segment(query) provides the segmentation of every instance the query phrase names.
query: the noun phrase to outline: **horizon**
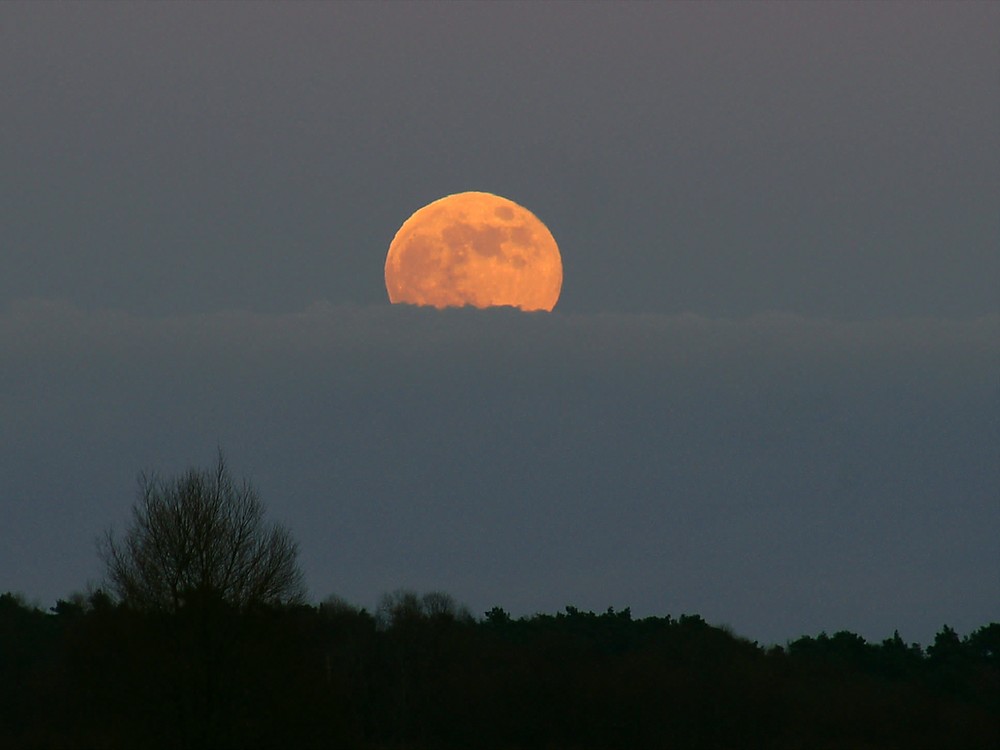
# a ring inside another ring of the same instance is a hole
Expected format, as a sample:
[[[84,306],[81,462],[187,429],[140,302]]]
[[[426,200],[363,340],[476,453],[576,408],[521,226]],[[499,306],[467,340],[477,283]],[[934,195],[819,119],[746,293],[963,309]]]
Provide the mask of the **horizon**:
[[[399,588],[445,591],[478,612],[499,605],[515,614],[631,607],[634,613],[694,613],[762,643],[843,629],[877,641],[894,632],[925,645],[945,623],[964,633],[1000,618],[997,540],[1000,536],[1000,294],[1000,87],[1000,5],[979,3],[381,4],[5,4],[0,11],[0,433],[0,587],[51,604],[100,579],[94,538],[127,520],[138,473],[205,466],[219,447],[301,545],[301,564],[314,601],[335,594],[358,604]],[[562,257],[561,288],[552,313],[390,305],[384,267],[395,232],[422,206],[462,191],[490,191],[524,207],[548,227]]]

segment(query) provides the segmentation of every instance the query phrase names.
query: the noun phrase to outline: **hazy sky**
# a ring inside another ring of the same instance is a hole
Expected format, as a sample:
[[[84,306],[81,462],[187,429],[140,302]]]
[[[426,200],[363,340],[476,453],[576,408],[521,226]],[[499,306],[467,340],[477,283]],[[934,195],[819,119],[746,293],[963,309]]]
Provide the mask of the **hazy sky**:
[[[992,3],[682,3],[88,4],[6,2],[0,9],[0,588],[21,591],[45,605],[101,579],[94,537],[126,522],[138,472],[211,464],[218,445],[298,538],[313,598],[336,593],[366,607],[394,588],[445,589],[478,612],[499,604],[515,613],[631,606],[639,614],[696,612],[752,638],[774,641],[824,629],[926,641],[945,622],[966,630],[1000,618],[1000,45],[1000,6]],[[559,241],[565,270],[562,298],[553,314],[390,307],[383,283],[384,254],[396,229],[417,207],[464,189],[496,192],[531,208]]]

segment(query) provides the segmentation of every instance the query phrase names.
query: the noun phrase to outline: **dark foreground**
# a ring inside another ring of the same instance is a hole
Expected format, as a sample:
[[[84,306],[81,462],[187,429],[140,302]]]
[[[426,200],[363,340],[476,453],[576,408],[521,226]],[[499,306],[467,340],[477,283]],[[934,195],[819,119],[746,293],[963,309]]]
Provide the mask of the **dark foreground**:
[[[218,604],[201,602],[173,615],[137,614],[99,594],[57,604],[52,614],[27,606],[17,596],[0,595],[0,748],[20,748],[683,748],[826,749],[1000,748],[1000,624],[990,624],[962,638],[946,627],[926,650],[895,637],[874,645],[851,633],[800,638],[784,648],[762,648],[692,616],[633,619],[627,610],[597,615],[568,608],[564,613],[513,620],[497,608],[477,622],[443,596],[391,596],[375,616],[337,603],[236,613]]]

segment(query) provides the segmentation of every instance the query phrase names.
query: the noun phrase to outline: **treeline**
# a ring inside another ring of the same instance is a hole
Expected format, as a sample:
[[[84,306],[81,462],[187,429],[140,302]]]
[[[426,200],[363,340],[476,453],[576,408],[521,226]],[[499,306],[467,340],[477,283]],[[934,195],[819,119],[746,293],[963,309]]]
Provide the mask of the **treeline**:
[[[57,602],[47,613],[10,594],[0,596],[0,748],[219,750],[261,748],[555,750],[656,749],[850,750],[899,749],[995,750],[1000,744],[1000,624],[993,623],[963,637],[945,626],[926,650],[898,637],[874,645],[852,633],[803,637],[783,647],[763,648],[693,616],[633,618],[628,610],[595,614],[568,607],[563,613],[515,619],[496,607],[477,620],[445,594],[399,593],[385,597],[373,614],[334,599],[313,607],[306,602],[296,543],[284,526],[266,521],[263,504],[251,484],[233,479],[220,452],[214,470],[192,469],[175,477],[141,474],[131,524],[120,537],[109,532],[99,547],[109,589]]]
[[[876,644],[848,632],[799,638],[783,647],[761,647],[693,616],[633,618],[628,609],[597,614],[568,607],[562,613],[514,619],[498,607],[475,619],[444,594],[387,596],[373,614],[334,600],[320,605],[290,604],[235,608],[216,596],[188,601],[174,612],[137,610],[101,592],[60,601],[46,612],[11,594],[0,595],[0,748],[484,748],[675,748],[832,749],[1000,747],[1000,623],[990,624],[962,637],[946,626],[926,649],[895,636]]]

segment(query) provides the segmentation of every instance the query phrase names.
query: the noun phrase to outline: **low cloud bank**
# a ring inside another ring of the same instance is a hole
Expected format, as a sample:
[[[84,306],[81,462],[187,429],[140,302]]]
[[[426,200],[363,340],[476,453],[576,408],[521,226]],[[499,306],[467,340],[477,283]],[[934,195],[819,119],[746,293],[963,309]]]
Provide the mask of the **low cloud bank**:
[[[289,523],[301,543],[308,579],[317,599],[334,592],[369,606],[382,591],[403,587],[446,589],[478,611],[499,604],[516,613],[582,607],[632,606],[637,613],[696,612],[762,641],[845,627],[879,638],[899,628],[906,638],[925,641],[945,622],[967,630],[999,617],[1000,583],[991,574],[999,528],[1000,316],[963,320],[830,321],[775,315],[716,320],[696,316],[523,314],[519,312],[315,306],[301,313],[275,316],[238,312],[171,318],[148,318],[27,301],[0,312],[0,476],[8,522],[0,533],[0,588],[21,590],[46,602],[100,577],[92,540],[106,525],[124,523],[139,469],[173,471],[212,460],[217,445],[225,448],[235,471],[253,478],[274,515]]]

